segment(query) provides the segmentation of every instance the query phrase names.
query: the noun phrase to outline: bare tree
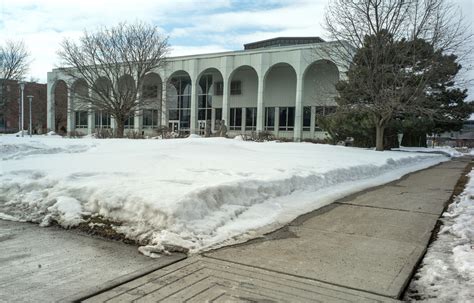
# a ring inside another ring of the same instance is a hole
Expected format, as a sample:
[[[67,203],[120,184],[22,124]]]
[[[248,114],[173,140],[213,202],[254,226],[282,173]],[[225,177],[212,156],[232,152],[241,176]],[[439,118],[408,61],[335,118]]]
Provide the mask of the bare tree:
[[[322,50],[340,64],[345,64],[348,70],[354,62],[353,58],[357,54],[359,64],[364,65],[364,83],[359,83],[358,92],[363,91],[364,100],[346,105],[342,110],[353,111],[366,111],[372,119],[376,132],[376,150],[383,150],[384,129],[389,121],[402,111],[423,112],[423,96],[430,88],[434,74],[429,71],[434,70],[425,53],[420,52],[426,48],[415,41],[427,41],[435,51],[431,53],[434,61],[439,59],[440,53],[464,56],[463,48],[472,37],[469,27],[463,20],[455,6],[445,0],[332,0],[327,8],[325,19],[325,27],[331,39],[335,40],[336,46]],[[394,47],[398,41],[414,41],[405,45],[401,50],[403,54],[398,54]],[[365,47],[368,51],[359,51]],[[413,83],[415,77],[417,82]]]
[[[19,80],[23,78],[28,70],[29,66],[29,54],[23,41],[7,41],[4,46],[0,46],[0,78],[6,81],[11,80]]]
[[[29,67],[29,54],[23,41],[6,41],[5,45],[0,45],[0,124],[5,124],[5,116],[11,113],[13,107],[7,104],[8,99],[7,82],[11,80],[19,80],[23,79]]]
[[[168,40],[161,35],[157,26],[140,22],[132,24],[122,23],[114,27],[103,27],[92,33],[86,31],[77,43],[70,39],[65,39],[61,45],[61,50],[57,53],[62,61],[63,70],[73,81],[82,80],[89,89],[90,93],[76,95],[76,100],[83,105],[94,110],[99,110],[110,114],[116,120],[116,137],[122,137],[124,132],[124,125],[130,114],[135,112],[139,107],[144,105],[141,96],[144,80],[147,74],[163,66],[168,52]]]

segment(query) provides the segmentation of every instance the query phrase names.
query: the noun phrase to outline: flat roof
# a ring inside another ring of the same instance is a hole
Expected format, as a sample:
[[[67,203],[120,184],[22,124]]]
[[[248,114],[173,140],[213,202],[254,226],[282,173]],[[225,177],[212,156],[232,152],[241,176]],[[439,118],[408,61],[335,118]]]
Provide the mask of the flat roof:
[[[282,46],[287,46],[305,44],[310,44],[326,42],[322,38],[314,36],[312,37],[279,37],[258,41],[244,44],[244,48],[245,50],[261,48],[269,47]]]

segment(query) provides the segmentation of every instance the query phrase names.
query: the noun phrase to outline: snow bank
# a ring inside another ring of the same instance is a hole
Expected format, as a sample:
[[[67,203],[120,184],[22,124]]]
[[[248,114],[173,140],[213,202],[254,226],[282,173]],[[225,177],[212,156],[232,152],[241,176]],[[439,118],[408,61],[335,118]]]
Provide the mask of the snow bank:
[[[441,154],[446,155],[450,157],[462,157],[464,154],[449,146],[445,146],[441,147],[428,148],[420,147],[405,147],[395,148],[391,150],[398,151],[415,152],[426,153],[430,153]]]
[[[410,286],[409,296],[414,294],[425,300],[434,299],[440,302],[474,302],[474,177],[474,170],[469,174],[470,180],[464,191],[448,209],[442,216],[443,225],[438,234],[438,238],[430,246],[423,260],[421,267],[415,276],[414,280]]]
[[[336,199],[362,189],[391,181],[413,171],[428,167],[449,159],[440,155],[399,152],[378,152],[362,149],[303,143],[248,142],[221,138],[200,138],[167,140],[87,139],[63,139],[46,136],[31,139],[3,136],[0,156],[3,160],[0,176],[0,215],[47,225],[53,220],[66,227],[78,224],[84,216],[99,214],[109,220],[122,222],[117,231],[125,233],[128,237],[150,245],[140,248],[144,254],[153,255],[165,245],[185,247],[195,252],[251,238],[287,223],[300,215],[328,204]]]

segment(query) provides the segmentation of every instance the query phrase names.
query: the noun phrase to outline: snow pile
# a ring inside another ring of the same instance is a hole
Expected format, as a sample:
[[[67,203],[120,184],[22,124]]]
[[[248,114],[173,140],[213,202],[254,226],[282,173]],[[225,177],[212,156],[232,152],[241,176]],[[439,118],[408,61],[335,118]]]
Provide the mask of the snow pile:
[[[395,148],[391,150],[398,151],[415,152],[426,153],[430,153],[441,154],[446,155],[450,157],[460,157],[464,156],[464,154],[449,146],[445,146],[441,147],[428,148],[420,147],[405,147]]]
[[[17,160],[25,157],[31,155],[49,154],[68,153],[75,153],[82,152],[90,148],[90,145],[78,144],[74,144],[63,146],[58,146],[57,144],[52,146],[44,144],[36,140],[33,140],[26,143],[19,143],[15,144],[3,143],[0,146],[0,156],[2,160],[8,160],[13,159]]]
[[[362,149],[303,143],[259,143],[217,138],[199,138],[166,140],[88,139],[66,139],[44,136],[32,139],[4,136],[0,156],[3,160],[0,175],[0,216],[47,225],[53,221],[67,227],[77,224],[86,216],[100,215],[106,219],[122,223],[114,229],[130,238],[149,245],[140,248],[144,254],[153,255],[167,245],[184,247],[194,252],[251,238],[287,223],[300,215],[328,204],[336,199],[357,191],[394,180],[408,173],[448,160],[446,156],[403,152],[378,152]]]
[[[474,302],[474,177],[474,170],[469,174],[470,180],[464,191],[448,209],[442,216],[443,225],[438,234],[438,238],[430,246],[424,258],[420,269],[415,276],[414,280],[410,286],[410,292],[409,297],[415,295],[421,299],[429,300],[434,298],[438,301],[443,302]]]

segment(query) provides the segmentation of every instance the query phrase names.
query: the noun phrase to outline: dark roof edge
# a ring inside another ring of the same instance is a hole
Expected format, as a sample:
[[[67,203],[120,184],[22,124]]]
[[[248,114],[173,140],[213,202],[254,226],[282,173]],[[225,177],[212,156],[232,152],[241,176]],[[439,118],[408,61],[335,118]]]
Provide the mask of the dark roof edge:
[[[299,36],[297,37],[276,37],[268,39],[252,42],[244,44],[244,47],[250,45],[267,42],[270,41],[281,39],[298,39],[317,40],[321,40],[321,42],[326,42],[325,40],[317,36],[305,36],[303,37]]]

